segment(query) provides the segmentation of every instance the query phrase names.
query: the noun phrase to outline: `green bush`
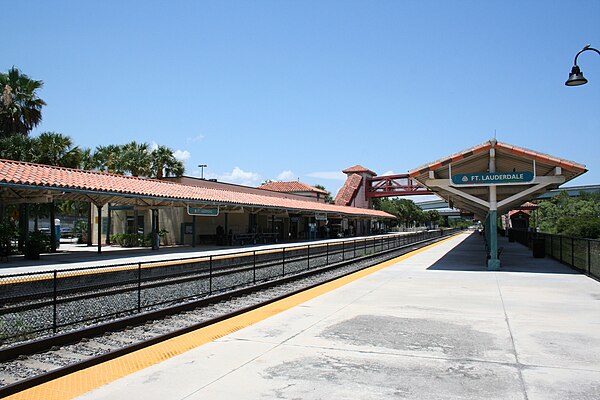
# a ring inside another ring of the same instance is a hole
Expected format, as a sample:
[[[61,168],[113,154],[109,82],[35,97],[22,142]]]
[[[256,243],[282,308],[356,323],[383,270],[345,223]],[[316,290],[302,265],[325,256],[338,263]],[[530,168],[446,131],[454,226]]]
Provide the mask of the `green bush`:
[[[51,245],[50,236],[39,231],[34,231],[29,234],[26,244],[25,253],[25,257],[29,259],[39,259],[40,254],[43,253],[50,252]]]
[[[0,224],[0,254],[7,255],[11,254],[13,250],[13,244],[18,238],[18,228],[16,223],[8,220]]]
[[[111,236],[111,242],[115,243],[122,247],[150,247],[152,244],[152,239],[151,234],[145,235],[134,233],[128,234],[124,233],[122,234],[115,234]]]

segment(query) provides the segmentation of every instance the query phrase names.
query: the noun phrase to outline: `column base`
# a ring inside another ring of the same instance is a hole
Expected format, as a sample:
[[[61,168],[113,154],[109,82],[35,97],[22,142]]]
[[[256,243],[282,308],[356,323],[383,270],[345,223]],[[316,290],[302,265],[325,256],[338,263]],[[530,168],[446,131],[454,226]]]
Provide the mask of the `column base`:
[[[487,262],[487,270],[490,271],[496,271],[501,269],[501,263],[499,259],[488,259]]]

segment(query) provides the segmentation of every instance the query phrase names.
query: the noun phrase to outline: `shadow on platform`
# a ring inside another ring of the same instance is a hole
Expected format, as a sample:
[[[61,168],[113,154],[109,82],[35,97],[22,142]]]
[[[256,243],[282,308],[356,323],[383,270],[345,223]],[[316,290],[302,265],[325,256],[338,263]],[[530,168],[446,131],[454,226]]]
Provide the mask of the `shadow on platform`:
[[[534,258],[531,250],[525,246],[515,242],[510,243],[506,237],[498,237],[498,246],[503,248],[500,256],[501,266],[501,271],[514,272],[540,273],[553,274],[578,274],[579,272],[548,257],[544,258]],[[487,271],[485,246],[483,237],[477,233],[473,233],[427,269],[431,270],[466,271]]]

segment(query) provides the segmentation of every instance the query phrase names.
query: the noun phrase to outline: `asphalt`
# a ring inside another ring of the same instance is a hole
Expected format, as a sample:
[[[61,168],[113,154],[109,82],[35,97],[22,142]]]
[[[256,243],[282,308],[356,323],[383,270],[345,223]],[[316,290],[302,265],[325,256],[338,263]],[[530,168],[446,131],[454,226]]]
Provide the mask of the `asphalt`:
[[[495,272],[486,271],[483,239],[476,234],[462,234],[383,269],[260,322],[82,395],[79,400],[142,398],[146,400],[161,399],[462,399],[593,400],[600,398],[600,283],[549,259],[534,259],[524,246],[501,239],[503,270]]]

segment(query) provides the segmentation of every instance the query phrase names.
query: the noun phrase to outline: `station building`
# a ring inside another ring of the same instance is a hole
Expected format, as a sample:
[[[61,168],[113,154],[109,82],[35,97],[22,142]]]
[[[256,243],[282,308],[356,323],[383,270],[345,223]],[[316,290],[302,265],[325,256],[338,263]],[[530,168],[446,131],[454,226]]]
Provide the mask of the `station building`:
[[[52,203],[57,200],[71,200],[89,202],[92,208],[90,226],[92,231],[89,236],[100,252],[102,243],[110,243],[110,235],[117,233],[147,233],[165,231],[164,240],[169,244],[197,244],[201,243],[240,244],[256,242],[282,241],[333,237],[344,234],[343,226],[363,227],[349,230],[354,234],[371,234],[395,217],[382,211],[323,203],[319,197],[250,187],[188,177],[184,177],[173,180],[161,180],[66,168],[8,160],[0,160],[0,204]],[[51,232],[54,232],[54,215],[50,215]]]

